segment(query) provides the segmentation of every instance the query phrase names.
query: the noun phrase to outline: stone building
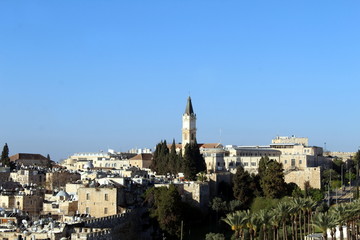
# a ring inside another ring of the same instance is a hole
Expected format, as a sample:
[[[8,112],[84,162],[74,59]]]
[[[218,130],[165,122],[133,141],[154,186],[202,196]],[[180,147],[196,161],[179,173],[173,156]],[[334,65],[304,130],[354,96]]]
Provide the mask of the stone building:
[[[320,147],[312,146],[308,146],[308,138],[298,138],[294,136],[289,137],[278,137],[272,140],[272,144],[269,144],[271,148],[281,151],[280,162],[282,163],[285,170],[292,169],[299,169],[303,170],[309,167],[327,166],[329,163],[329,159],[323,156],[323,149]]]
[[[210,190],[209,183],[207,182],[193,182],[189,183],[185,183],[181,186],[183,186],[183,191],[182,193],[184,201],[188,202],[189,203],[194,206],[206,211],[209,205],[210,199]]]
[[[15,172],[11,172],[9,178],[11,181],[18,182],[23,185],[26,185],[35,184],[39,186],[45,185],[45,179],[46,181],[45,174],[45,173],[36,169],[21,169]]]
[[[125,196],[122,186],[114,186],[108,185],[110,186],[88,187],[82,187],[78,189],[78,207],[79,213],[85,214],[89,214],[93,217],[101,217],[113,215],[117,214],[121,212],[121,206],[125,206]]]
[[[35,166],[46,167],[44,168],[51,166],[52,162],[52,161],[40,154],[23,153],[20,153],[10,156],[10,160],[14,162],[18,165],[29,166]]]
[[[285,171],[284,178],[285,182],[290,183],[288,182],[296,183],[303,191],[305,186],[305,182],[309,182],[310,186],[313,188],[321,189],[321,168],[319,167],[310,167],[300,170],[294,171],[288,170],[290,171]]]
[[[87,165],[90,161],[94,168],[99,168],[118,169],[129,166],[129,159],[135,156],[137,154],[127,153],[122,153],[113,151],[112,149],[107,152],[89,153],[77,153],[64,160],[61,164],[61,166],[65,167],[70,170],[87,170]]]
[[[57,189],[64,188],[68,182],[69,183],[79,180],[81,177],[79,173],[73,173],[68,171],[62,170],[58,171],[46,172],[46,181],[45,186],[46,190],[54,190],[56,187]]]
[[[129,159],[129,163],[131,167],[132,166],[137,167],[142,169],[143,168],[149,168],[152,162],[153,155],[150,153],[141,153]]]
[[[251,146],[248,147],[244,146],[226,146],[225,148],[224,167],[228,170],[232,172],[236,172],[236,168],[240,165],[244,167],[245,170],[251,173],[257,173],[259,165],[260,159],[263,157],[267,157],[271,160],[278,162],[280,162],[281,152],[278,150],[267,147]]]
[[[31,215],[35,216],[39,215],[42,210],[43,206],[43,196],[35,195],[37,194],[26,194],[18,193],[14,195],[0,195],[0,206],[3,208],[7,209],[11,209],[15,208],[28,213]]]

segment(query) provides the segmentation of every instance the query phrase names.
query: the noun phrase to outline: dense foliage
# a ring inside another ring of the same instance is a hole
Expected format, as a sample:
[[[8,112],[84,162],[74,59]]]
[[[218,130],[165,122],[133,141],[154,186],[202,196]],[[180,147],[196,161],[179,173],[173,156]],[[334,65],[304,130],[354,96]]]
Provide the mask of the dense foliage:
[[[183,213],[183,209],[184,205],[181,201],[181,197],[179,193],[174,185],[170,185],[169,188],[164,187],[158,188],[151,188],[146,191],[145,196],[146,202],[149,204],[150,214],[151,217],[156,219],[159,226],[162,231],[168,236],[174,238],[180,236],[180,229],[181,221],[184,217]]]
[[[227,223],[234,232],[234,239],[291,239],[295,240],[302,239],[307,235],[316,232],[322,233],[324,240],[328,239],[327,231],[330,233],[331,239],[335,239],[335,232],[338,231],[341,240],[343,240],[345,235],[342,227],[335,229],[338,226],[346,226],[346,231],[347,239],[357,239],[358,234],[358,230],[360,226],[360,201],[355,201],[351,203],[344,203],[335,205],[330,208],[323,208],[321,203],[318,207],[316,202],[310,198],[285,198],[280,200],[275,205],[273,201],[270,207],[266,207],[251,211],[247,210],[237,211],[227,214],[223,221]]]
[[[3,148],[1,156],[0,161],[2,164],[2,166],[10,166],[9,150],[7,143],[6,142]]]
[[[153,162],[150,168],[158,174],[164,175],[167,174],[175,175],[180,172],[183,172],[187,180],[196,180],[196,174],[206,170],[206,164],[204,159],[200,151],[197,143],[187,144],[185,147],[185,151],[183,156],[181,150],[179,154],[176,151],[176,145],[174,139],[169,151],[166,141],[161,141],[156,147],[153,158]]]
[[[270,199],[275,198],[280,198],[284,196],[289,195],[298,188],[296,184],[286,184],[284,180],[284,175],[282,167],[282,164],[271,160],[267,157],[262,157],[259,163],[258,174],[253,174],[251,175],[241,166],[238,167],[233,179],[233,187],[234,197],[242,202],[244,208],[249,208],[252,201],[255,197],[259,197],[263,196]]]
[[[153,187],[147,190],[145,194],[145,202],[148,206],[151,218],[155,220],[153,223],[155,229],[158,228],[160,229],[161,233],[160,235],[164,235],[169,239],[178,239],[181,233],[181,229],[182,221],[184,226],[188,226],[195,222],[201,222],[203,216],[199,209],[192,206],[185,202],[183,202],[176,186],[171,184],[168,188],[166,187],[161,187],[157,188]]]
[[[239,200],[243,203],[245,207],[248,207],[255,196],[254,195],[254,189],[251,188],[253,180],[249,173],[246,171],[244,169],[241,165],[237,169],[236,173],[233,178],[233,187],[234,197]]]
[[[187,144],[185,147],[185,152],[183,158],[183,169],[184,175],[187,180],[196,180],[196,174],[198,173],[206,170],[206,164],[204,159],[202,155],[200,152],[198,145],[195,140],[195,143]]]
[[[283,171],[282,164],[275,161],[270,160],[265,163],[265,168],[261,176],[260,177],[260,184],[263,191],[264,196],[268,198],[280,198],[286,195],[286,184],[284,180],[284,175]]]

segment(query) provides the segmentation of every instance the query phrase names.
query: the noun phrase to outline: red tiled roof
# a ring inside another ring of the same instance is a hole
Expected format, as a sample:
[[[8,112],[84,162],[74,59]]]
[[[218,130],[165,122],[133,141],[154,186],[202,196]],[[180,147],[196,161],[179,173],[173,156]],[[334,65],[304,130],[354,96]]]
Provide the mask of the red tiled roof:
[[[198,146],[200,148],[222,148],[222,145],[219,143],[199,143]],[[175,144],[175,145],[177,149],[182,148],[182,144]],[[172,144],[167,144],[167,146],[170,150],[172,145]]]
[[[10,156],[10,160],[12,161],[21,160],[19,159],[24,160],[48,160],[48,159],[40,154],[23,153],[20,153]]]
[[[151,153],[143,153],[139,154],[128,160],[138,160],[151,161],[153,156]]]

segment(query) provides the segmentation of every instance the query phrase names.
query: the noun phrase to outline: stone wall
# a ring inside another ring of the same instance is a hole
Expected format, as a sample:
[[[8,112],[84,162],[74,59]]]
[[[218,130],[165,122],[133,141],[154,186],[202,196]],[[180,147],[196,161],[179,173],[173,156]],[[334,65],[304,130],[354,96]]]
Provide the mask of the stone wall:
[[[111,240],[112,238],[111,232],[110,229],[106,229],[90,228],[75,228],[75,233],[72,233],[71,236],[71,240],[97,240],[95,239],[102,240]]]
[[[304,182],[309,181],[311,187],[319,189],[321,188],[321,168],[319,167],[312,167],[310,168],[306,168],[303,170],[299,170],[289,171],[285,173],[285,182],[288,183],[292,182],[297,184],[303,191],[304,189]]]

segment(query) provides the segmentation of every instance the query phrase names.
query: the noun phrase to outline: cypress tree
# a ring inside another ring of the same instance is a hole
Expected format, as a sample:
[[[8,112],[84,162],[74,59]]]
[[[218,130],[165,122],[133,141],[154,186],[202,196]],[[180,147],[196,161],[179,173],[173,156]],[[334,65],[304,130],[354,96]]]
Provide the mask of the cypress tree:
[[[191,150],[191,146],[190,144],[186,144],[185,148],[185,152],[183,158],[183,167],[184,175],[187,180],[195,180],[196,178],[196,174],[197,172],[195,159],[193,158]]]
[[[258,174],[261,179],[263,177],[268,164],[269,160],[268,156],[264,156],[266,157],[261,157],[260,162],[259,160]]]
[[[196,173],[204,171],[206,171],[206,164],[204,159],[201,153],[200,152],[196,139],[195,138],[195,142],[190,145],[190,147],[191,155],[195,162],[196,169]]]
[[[7,143],[6,142],[3,148],[2,155],[1,153],[1,158],[0,160],[3,166],[10,166],[9,150]]]
[[[172,174],[176,174],[178,172],[177,165],[178,157],[176,152],[176,148],[175,139],[173,139],[173,142],[170,150],[169,161],[169,172]]]
[[[158,174],[165,174],[169,172],[169,151],[167,145],[166,140],[165,140],[156,145],[156,149],[154,153],[152,165],[150,166],[151,170],[156,172]]]
[[[247,171],[246,172],[242,166],[238,166],[235,174],[233,180],[233,188],[234,196],[236,199],[241,201],[244,205],[245,206],[250,206],[250,204],[254,197],[253,189],[251,187],[252,179],[249,173]]]
[[[48,168],[52,168],[52,162],[49,154],[47,154],[47,161],[48,159],[47,166]]]
[[[260,181],[261,186],[265,197],[270,198],[280,198],[286,194],[286,184],[284,180],[284,175],[283,171],[282,164],[275,161],[269,161],[263,176]]]
[[[158,167],[160,160],[161,162],[160,157],[160,150],[162,143],[162,141],[156,145],[156,148],[154,152],[152,164],[151,163],[150,169],[155,172],[158,172]]]

